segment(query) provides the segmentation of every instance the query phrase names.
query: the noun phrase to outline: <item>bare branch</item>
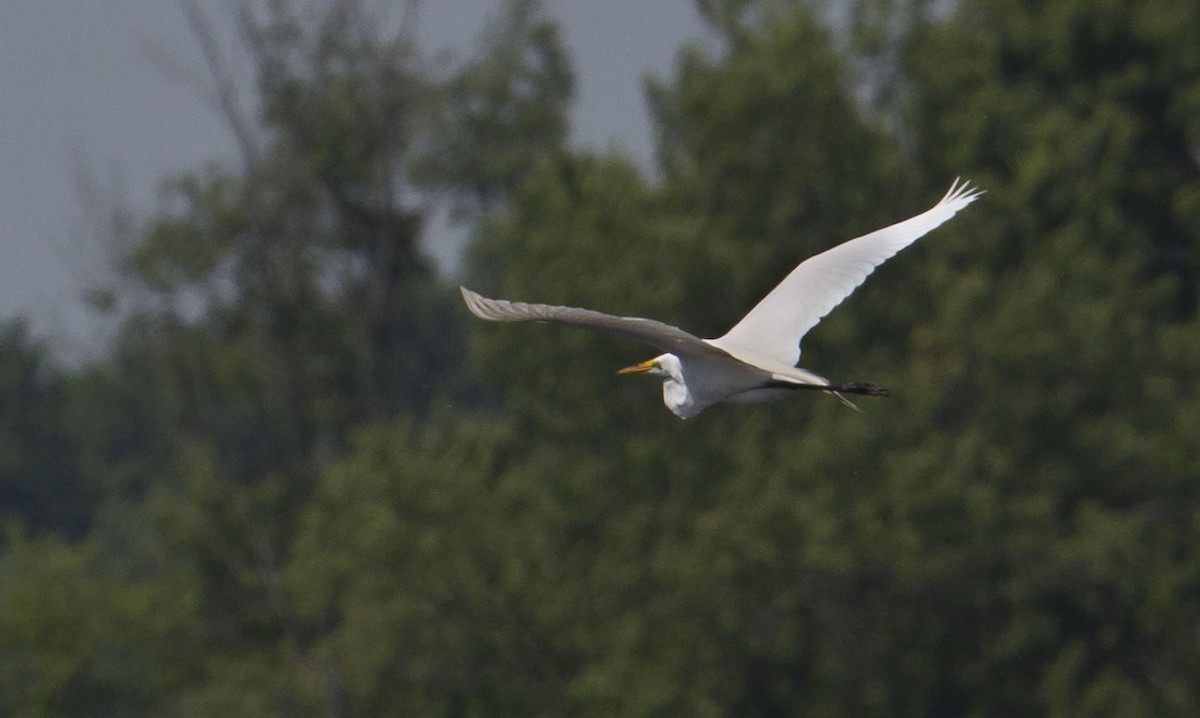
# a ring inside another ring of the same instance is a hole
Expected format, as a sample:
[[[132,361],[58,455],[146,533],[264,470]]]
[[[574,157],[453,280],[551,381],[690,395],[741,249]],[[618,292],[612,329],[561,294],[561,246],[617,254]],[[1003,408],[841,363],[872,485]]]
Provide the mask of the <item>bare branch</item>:
[[[401,12],[401,17],[400,26],[397,35],[399,39],[407,43],[415,43],[417,33],[419,24],[419,17],[422,6],[422,0],[405,0]]]
[[[231,70],[224,54],[221,50],[213,24],[196,0],[179,0],[181,9],[185,15],[188,25],[199,45],[211,78],[214,84],[212,88],[217,105],[235,137],[245,170],[250,174],[259,166],[261,154],[253,128],[253,124],[241,104],[236,78]]]

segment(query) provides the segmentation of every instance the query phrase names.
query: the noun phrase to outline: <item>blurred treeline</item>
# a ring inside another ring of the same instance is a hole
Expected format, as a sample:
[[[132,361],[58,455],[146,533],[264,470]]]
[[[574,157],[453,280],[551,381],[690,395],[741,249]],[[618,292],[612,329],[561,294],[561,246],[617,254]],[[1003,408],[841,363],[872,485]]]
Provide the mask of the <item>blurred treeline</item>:
[[[169,181],[159,211],[119,222],[118,280],[101,299],[121,320],[113,346],[84,368],[63,368],[14,321],[0,334],[0,715],[13,716],[743,715],[956,716],[1200,715],[1200,8],[1194,0],[1012,2],[865,0],[831,10],[806,1],[700,0],[711,42],[680,51],[673,74],[647,84],[659,151],[652,177],[619,152],[576,149],[568,142],[573,73],[557,28],[533,1],[508,2],[468,59],[439,62],[414,43],[407,16],[377,16],[364,1],[255,4],[236,20],[256,73],[255,98],[238,98],[200,6],[185,2],[241,159]],[[580,332],[473,322],[456,296],[459,280],[488,293],[662,318],[709,337],[722,332],[804,256],[928,208],[960,174],[989,191],[981,202],[885,267],[806,340],[804,365],[838,380],[873,380],[895,392],[858,415],[819,395],[755,407],[718,407],[684,423],[661,407],[658,382],[617,379],[612,371],[654,352]],[[440,274],[422,245],[435,210],[446,207],[470,238],[460,277]]]

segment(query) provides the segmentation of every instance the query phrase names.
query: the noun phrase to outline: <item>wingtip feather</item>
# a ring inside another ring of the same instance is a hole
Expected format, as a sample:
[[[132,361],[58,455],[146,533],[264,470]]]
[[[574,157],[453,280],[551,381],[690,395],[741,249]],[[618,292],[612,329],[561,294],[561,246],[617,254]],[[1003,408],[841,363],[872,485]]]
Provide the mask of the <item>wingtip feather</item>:
[[[974,201],[987,191],[972,186],[969,180],[964,180],[960,177],[956,177],[951,186],[939,203],[941,205],[953,203],[957,205],[956,210],[965,207]]]
[[[493,319],[488,310],[487,299],[478,293],[468,289],[464,286],[460,285],[460,291],[467,307],[472,314],[479,318],[487,320]]]

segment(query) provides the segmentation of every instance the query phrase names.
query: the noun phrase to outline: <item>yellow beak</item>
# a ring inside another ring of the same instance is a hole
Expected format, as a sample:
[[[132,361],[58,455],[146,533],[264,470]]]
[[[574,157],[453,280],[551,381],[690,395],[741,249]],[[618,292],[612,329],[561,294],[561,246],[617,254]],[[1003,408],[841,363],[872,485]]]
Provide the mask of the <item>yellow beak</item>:
[[[656,359],[651,359],[636,365],[621,369],[616,373],[619,375],[627,375],[643,373],[651,371],[657,368],[658,364]]]

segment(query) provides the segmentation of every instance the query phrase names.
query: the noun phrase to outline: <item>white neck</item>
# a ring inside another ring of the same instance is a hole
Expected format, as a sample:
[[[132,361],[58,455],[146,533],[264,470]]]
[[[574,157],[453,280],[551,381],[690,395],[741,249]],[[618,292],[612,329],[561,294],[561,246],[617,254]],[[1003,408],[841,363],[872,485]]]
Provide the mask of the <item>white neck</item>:
[[[687,386],[682,369],[682,364],[676,356],[669,353],[657,357],[661,373],[665,375],[663,379],[663,400],[665,405],[678,416],[685,419],[698,415],[705,405],[698,405],[695,397]]]
[[[663,387],[663,400],[665,405],[680,418],[687,419],[699,414],[703,407],[698,405],[685,384],[672,377],[664,380]]]

